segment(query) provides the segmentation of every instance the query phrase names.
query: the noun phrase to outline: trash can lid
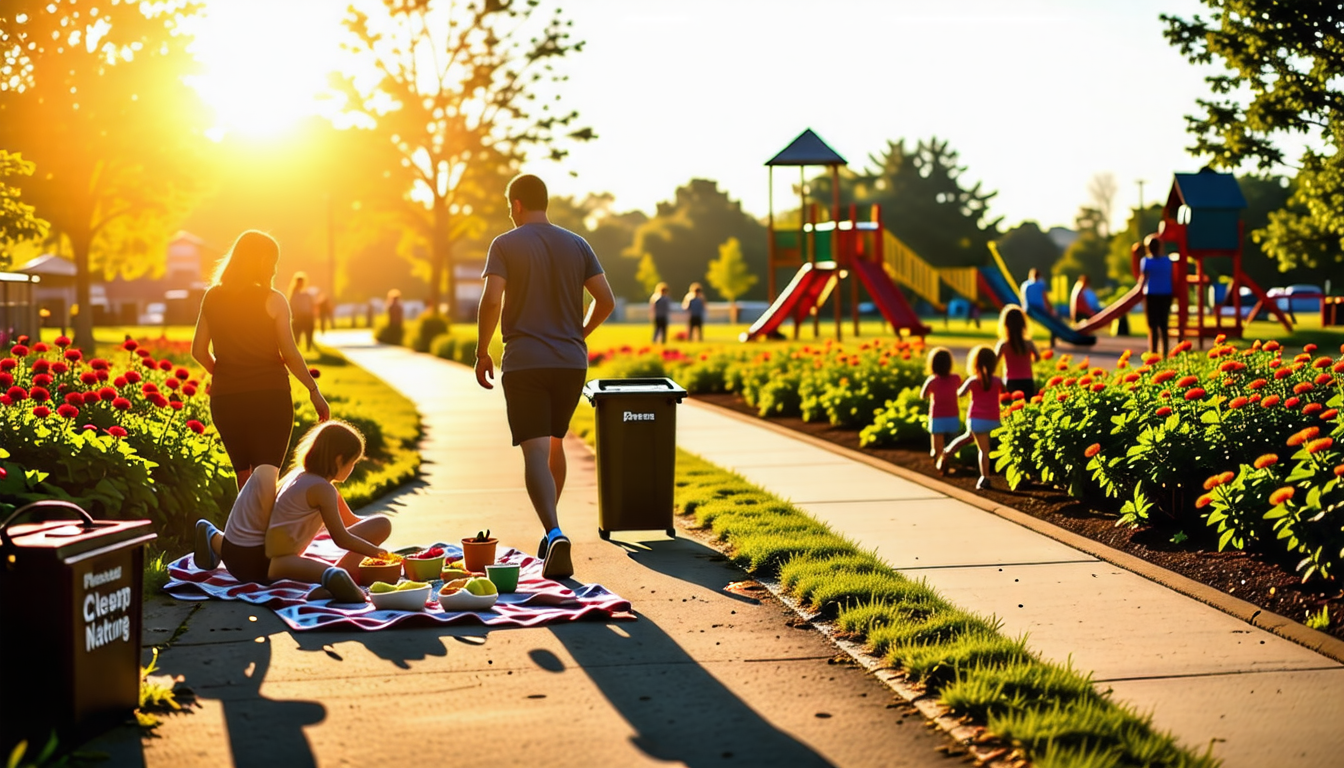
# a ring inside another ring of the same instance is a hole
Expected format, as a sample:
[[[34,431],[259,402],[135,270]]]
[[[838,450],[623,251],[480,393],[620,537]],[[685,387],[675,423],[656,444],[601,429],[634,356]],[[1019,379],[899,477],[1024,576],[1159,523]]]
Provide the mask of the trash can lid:
[[[686,390],[670,378],[658,377],[648,378],[624,378],[594,379],[587,382],[584,388],[584,394],[591,402],[605,396],[644,396],[671,396],[680,400],[688,394]]]
[[[98,520],[91,523],[67,520],[54,520],[44,522],[13,525],[7,529],[12,548],[16,550],[45,550],[47,556],[66,561],[76,561],[100,552],[111,546],[120,548],[149,542],[156,538],[150,520]]]

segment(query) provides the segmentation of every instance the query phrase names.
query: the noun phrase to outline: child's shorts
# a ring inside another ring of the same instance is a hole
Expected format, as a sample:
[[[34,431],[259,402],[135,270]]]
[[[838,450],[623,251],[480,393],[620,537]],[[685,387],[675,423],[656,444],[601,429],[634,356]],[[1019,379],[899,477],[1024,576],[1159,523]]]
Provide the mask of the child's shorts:
[[[989,433],[1000,427],[1000,421],[993,419],[970,418],[968,426],[970,432],[974,434],[984,434]]]
[[[960,432],[961,428],[961,422],[959,417],[929,417],[928,422],[928,431],[932,434],[954,435]]]

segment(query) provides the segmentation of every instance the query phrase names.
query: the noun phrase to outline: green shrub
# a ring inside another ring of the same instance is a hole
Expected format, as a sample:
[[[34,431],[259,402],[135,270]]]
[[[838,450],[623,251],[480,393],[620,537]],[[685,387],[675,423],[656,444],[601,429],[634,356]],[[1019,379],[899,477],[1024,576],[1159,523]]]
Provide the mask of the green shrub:
[[[905,442],[914,442],[927,437],[927,401],[919,396],[920,388],[910,387],[902,390],[895,399],[886,401],[885,406],[876,413],[871,424],[862,428],[860,432],[860,446],[886,447]]]
[[[419,319],[419,324],[410,346],[417,352],[427,353],[431,350],[431,346],[435,339],[449,331],[449,324],[447,319],[437,314],[427,314]]]
[[[449,333],[440,335],[433,340],[430,351],[434,356],[447,360],[456,360],[456,354],[458,343],[458,339],[453,335]]]
[[[396,346],[402,346],[404,342],[405,329],[404,325],[392,325],[384,322],[375,327],[374,337],[379,343]]]

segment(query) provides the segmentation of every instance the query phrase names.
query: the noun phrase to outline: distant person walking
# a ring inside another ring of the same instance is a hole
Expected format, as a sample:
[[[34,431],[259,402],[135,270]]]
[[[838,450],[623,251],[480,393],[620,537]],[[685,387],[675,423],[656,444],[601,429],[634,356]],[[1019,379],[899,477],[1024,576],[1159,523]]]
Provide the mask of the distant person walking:
[[[401,297],[401,292],[396,289],[392,289],[387,292],[386,309],[389,332],[394,333],[396,338],[402,338],[404,331],[405,309]]]
[[[1160,352],[1164,357],[1168,354],[1169,321],[1173,295],[1173,266],[1171,260],[1163,254],[1162,241],[1155,235],[1149,235],[1144,241],[1148,255],[1141,260],[1139,279],[1145,301],[1145,311],[1148,327],[1148,352]]]
[[[484,389],[493,389],[494,363],[487,350],[497,326],[502,324],[504,347],[500,368],[509,426],[514,444],[522,447],[527,492],[545,532],[537,555],[543,559],[543,576],[560,579],[573,574],[571,544],[558,525],[557,502],[563,490],[567,468],[562,442],[586,378],[588,360],[586,338],[611,314],[616,302],[593,248],[581,237],[548,222],[548,192],[542,180],[534,175],[519,175],[509,182],[506,195],[515,229],[497,237],[490,245],[483,274],[485,283],[478,310],[477,381]],[[585,318],[583,308],[584,290],[594,298]]]
[[[669,288],[667,282],[659,282],[649,300],[650,312],[654,326],[652,342],[665,344],[667,340],[667,330],[669,317],[670,303],[668,296]]]
[[[688,312],[688,318],[687,341],[703,341],[703,328],[706,308],[703,293],[703,289],[700,283],[696,282],[690,285],[687,293],[682,302],[682,308]]]
[[[272,287],[279,255],[278,243],[268,235],[254,230],[242,233],[219,265],[203,300],[192,344],[192,356],[211,377],[209,392],[212,419],[234,469],[239,489],[245,484],[254,469],[262,465],[283,466],[295,417],[286,368],[307,390],[320,422],[330,418],[330,410],[295,343],[291,327],[291,312],[284,295]],[[198,534],[210,539],[216,531],[204,530],[198,522]],[[215,527],[202,521],[209,530]]]
[[[315,303],[312,291],[308,287],[306,273],[299,271],[294,274],[289,287],[289,304],[292,315],[292,322],[293,334],[296,339],[304,342],[306,351],[312,352],[313,347],[313,336],[315,324]]]
[[[1090,318],[1099,311],[1100,305],[1096,295],[1090,285],[1090,277],[1085,274],[1080,274],[1073,287],[1070,297],[1070,309],[1073,322],[1079,323]]]
[[[1023,310],[1029,310],[1034,308],[1052,317],[1058,316],[1050,300],[1048,286],[1038,268],[1031,268],[1027,280],[1022,283],[1019,290],[1023,303]],[[1055,346],[1056,339],[1052,331],[1049,339],[1051,348]]]

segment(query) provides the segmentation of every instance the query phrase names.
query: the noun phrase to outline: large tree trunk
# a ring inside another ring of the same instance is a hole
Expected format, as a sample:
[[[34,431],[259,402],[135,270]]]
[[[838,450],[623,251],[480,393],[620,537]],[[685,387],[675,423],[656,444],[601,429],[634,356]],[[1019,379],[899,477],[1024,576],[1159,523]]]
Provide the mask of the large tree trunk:
[[[94,349],[93,324],[93,310],[91,304],[91,279],[89,267],[89,253],[90,239],[86,234],[72,235],[68,236],[71,244],[73,258],[76,269],[76,288],[75,303],[79,310],[73,321],[73,343],[92,354]]]
[[[433,209],[434,219],[434,234],[432,246],[432,257],[436,266],[441,270],[441,277],[434,287],[436,291],[446,283],[446,287],[442,299],[448,306],[445,316],[450,323],[457,319],[459,314],[456,304],[456,280],[450,236],[451,226],[451,216],[445,200],[437,200]],[[434,309],[438,310],[437,302]]]

